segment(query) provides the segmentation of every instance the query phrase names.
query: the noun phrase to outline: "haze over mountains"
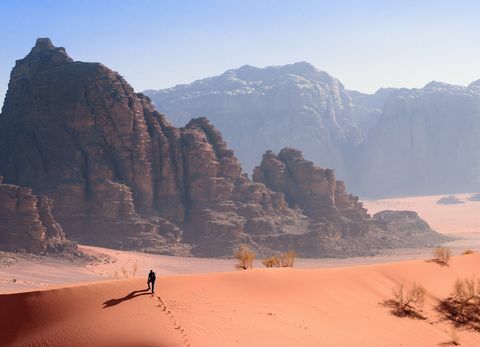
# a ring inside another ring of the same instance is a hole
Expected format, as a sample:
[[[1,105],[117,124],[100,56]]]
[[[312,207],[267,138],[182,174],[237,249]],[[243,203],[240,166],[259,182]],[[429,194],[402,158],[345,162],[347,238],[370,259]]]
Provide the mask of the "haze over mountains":
[[[277,151],[286,146],[301,148],[306,156],[322,167],[333,167],[354,193],[372,197],[381,196],[410,195],[477,191],[480,186],[480,81],[465,87],[433,82],[420,89],[406,89],[384,88],[371,95],[345,89],[341,82],[307,63],[302,62],[283,66],[260,68],[246,66],[228,71],[221,75],[158,91],[149,90],[144,93],[151,98],[159,111],[164,113],[178,126],[184,125],[191,117],[206,116],[219,128],[227,142],[236,152],[245,170],[250,173],[264,151],[270,149]]]

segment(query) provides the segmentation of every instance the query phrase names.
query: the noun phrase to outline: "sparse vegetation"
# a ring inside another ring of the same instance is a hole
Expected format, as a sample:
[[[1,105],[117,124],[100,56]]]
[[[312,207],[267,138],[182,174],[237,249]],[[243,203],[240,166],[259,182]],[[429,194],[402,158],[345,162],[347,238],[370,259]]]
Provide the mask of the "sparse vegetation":
[[[466,311],[469,306],[477,304],[479,291],[478,290],[478,284],[473,277],[470,279],[467,278],[463,279],[457,279],[454,285],[452,294],[452,298],[457,308],[458,314],[465,315]]]
[[[296,255],[297,254],[293,251],[291,250],[287,252],[285,252],[280,254],[281,263],[282,267],[293,267],[294,262]]]
[[[253,260],[254,260],[256,256],[254,252],[249,248],[245,245],[240,245],[240,246],[236,252],[235,251],[234,256],[238,261],[237,265],[236,263],[236,268],[241,269],[251,269],[253,266]]]
[[[439,310],[446,314],[447,318],[459,325],[464,325],[475,329],[476,330],[480,330],[480,281],[473,278],[465,278],[463,279],[457,279],[454,284],[451,296],[447,299],[443,300],[439,306]]]
[[[451,251],[449,248],[445,247],[438,247],[433,250],[434,261],[435,261],[443,265],[448,265],[450,261],[451,257]]]
[[[463,250],[462,255],[466,255],[475,253],[475,251],[470,249],[468,249],[464,251]]]
[[[136,262],[132,264],[130,270],[127,266],[123,266],[120,268],[121,276],[122,274],[121,278],[135,278],[138,271],[138,263]],[[116,278],[120,278],[119,272],[120,271],[116,270],[114,272],[114,277]]]
[[[263,265],[268,268],[279,267],[293,267],[294,262],[296,255],[297,254],[293,251],[291,250],[286,252],[277,254],[270,257],[262,260]]]
[[[275,255],[268,258],[263,259],[262,262],[263,265],[268,268],[280,267],[281,263],[281,262],[278,255]]]
[[[426,294],[426,289],[419,284],[413,283],[409,289],[405,288],[403,284],[397,288],[393,290],[393,299],[389,301],[394,308],[396,315],[403,316],[408,316],[423,317],[420,313],[422,309],[424,302]]]

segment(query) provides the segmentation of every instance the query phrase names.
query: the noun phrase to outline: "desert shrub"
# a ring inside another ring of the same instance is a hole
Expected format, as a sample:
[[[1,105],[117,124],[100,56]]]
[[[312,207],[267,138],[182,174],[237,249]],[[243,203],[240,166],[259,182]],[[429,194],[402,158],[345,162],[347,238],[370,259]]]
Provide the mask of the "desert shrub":
[[[452,320],[455,324],[459,324],[473,328],[476,330],[480,330],[480,281],[476,281],[475,278],[465,278],[463,279],[457,279],[454,284],[451,296],[440,303],[439,310],[445,314],[448,319]]]
[[[122,266],[120,269],[121,275],[122,273],[122,278],[134,278],[136,275],[138,271],[138,263],[136,262],[132,264],[131,269],[130,269],[126,266]],[[116,278],[120,278],[118,269],[117,271],[116,269],[114,272],[114,277]]]
[[[275,255],[268,258],[263,259],[262,262],[263,265],[268,268],[280,267],[281,265],[281,261],[278,255]]]
[[[294,262],[296,255],[296,254],[294,251],[290,250],[290,251],[280,254],[281,266],[284,267],[293,267]]]
[[[464,251],[463,250],[462,255],[466,255],[475,253],[475,251],[468,249]]]
[[[448,265],[450,261],[451,255],[451,251],[449,248],[443,247],[438,247],[433,250],[433,252],[434,260],[441,264]]]
[[[454,285],[452,293],[452,298],[457,304],[461,312],[468,305],[473,303],[476,299],[477,291],[475,280],[474,277],[470,279],[466,278],[464,279],[457,279]]]
[[[397,315],[404,316],[409,315],[416,316],[420,316],[419,312],[420,312],[423,306],[426,294],[426,289],[419,284],[413,282],[413,285],[408,289],[406,289],[403,284],[398,287],[399,288],[393,289],[393,298],[391,301],[395,309]]]
[[[236,252],[235,251],[234,256],[238,261],[237,265],[236,263],[236,268],[241,269],[251,269],[253,266],[253,260],[254,260],[256,256],[254,252],[245,245],[240,245],[240,246]]]
[[[277,254],[270,257],[262,260],[263,265],[268,268],[279,267],[293,267],[294,261],[296,256],[295,252],[291,250],[291,251],[286,252]]]
[[[138,264],[136,261],[132,266],[132,277],[135,277],[138,271]]]

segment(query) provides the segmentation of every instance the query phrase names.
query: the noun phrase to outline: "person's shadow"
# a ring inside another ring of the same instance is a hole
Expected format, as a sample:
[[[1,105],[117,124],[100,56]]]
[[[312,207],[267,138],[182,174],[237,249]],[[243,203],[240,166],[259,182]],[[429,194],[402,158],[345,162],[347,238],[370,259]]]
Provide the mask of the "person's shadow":
[[[140,296],[145,295],[149,295],[149,289],[144,289],[142,290],[137,290],[132,292],[121,298],[113,299],[108,300],[103,303],[103,308],[106,308],[114,306],[119,304],[123,302],[134,298]]]

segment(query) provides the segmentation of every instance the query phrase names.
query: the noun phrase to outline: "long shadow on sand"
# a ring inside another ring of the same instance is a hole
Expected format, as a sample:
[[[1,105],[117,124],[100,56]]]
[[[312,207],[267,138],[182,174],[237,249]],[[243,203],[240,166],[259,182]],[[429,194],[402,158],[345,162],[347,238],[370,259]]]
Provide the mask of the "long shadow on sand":
[[[151,294],[148,289],[144,289],[142,290],[137,290],[132,292],[121,298],[113,299],[108,300],[103,303],[103,308],[106,308],[114,306],[119,304],[125,301],[130,300],[136,297],[147,295]]]

